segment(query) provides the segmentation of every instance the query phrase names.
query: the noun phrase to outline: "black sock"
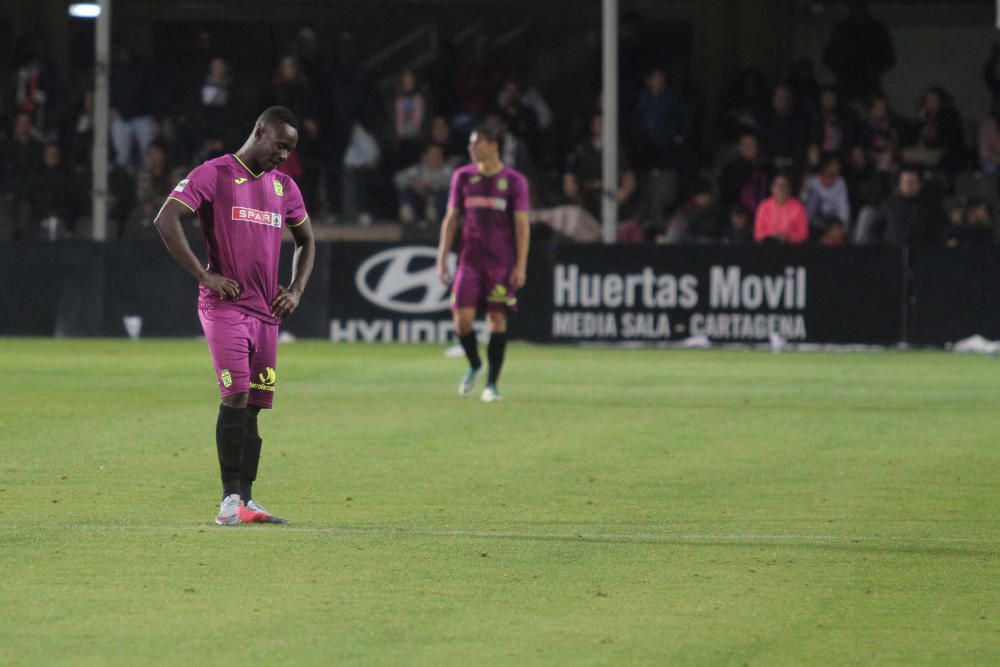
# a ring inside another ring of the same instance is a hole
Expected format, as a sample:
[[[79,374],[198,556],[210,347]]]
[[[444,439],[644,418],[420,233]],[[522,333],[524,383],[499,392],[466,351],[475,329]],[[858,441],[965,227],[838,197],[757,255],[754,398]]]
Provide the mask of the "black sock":
[[[258,432],[257,418],[261,408],[257,406],[248,406],[247,411],[246,428],[240,472],[240,497],[247,504],[252,498],[252,485],[256,478],[261,450],[262,441]]]
[[[493,332],[490,336],[487,350],[489,363],[488,384],[496,384],[503,364],[507,339],[506,332]]]
[[[473,370],[478,370],[482,364],[479,354],[475,331],[473,330],[463,336],[458,336],[459,341]]]
[[[216,435],[218,456],[224,497],[240,493],[240,469],[246,426],[246,408],[235,408],[220,404]]]

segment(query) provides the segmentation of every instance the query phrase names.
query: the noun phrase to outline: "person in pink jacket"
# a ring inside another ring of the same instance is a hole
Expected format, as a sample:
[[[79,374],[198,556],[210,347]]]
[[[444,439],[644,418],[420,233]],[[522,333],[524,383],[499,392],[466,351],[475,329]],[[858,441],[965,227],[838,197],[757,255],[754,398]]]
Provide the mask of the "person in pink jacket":
[[[771,190],[772,196],[764,200],[757,208],[754,227],[754,238],[758,243],[766,240],[783,242],[793,244],[802,244],[807,241],[809,233],[806,209],[800,201],[791,195],[791,183],[787,176],[779,174],[772,181]]]

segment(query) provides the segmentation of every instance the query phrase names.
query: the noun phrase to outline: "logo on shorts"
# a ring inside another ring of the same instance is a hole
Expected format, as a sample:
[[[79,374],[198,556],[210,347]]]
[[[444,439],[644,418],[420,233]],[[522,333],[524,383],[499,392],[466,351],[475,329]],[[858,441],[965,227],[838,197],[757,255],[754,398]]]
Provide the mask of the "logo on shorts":
[[[238,185],[244,183],[248,181],[248,179],[244,177],[240,177],[242,178],[238,178],[234,179],[234,182]]]
[[[229,388],[232,384],[232,378],[229,369],[222,369],[220,373],[220,381],[224,388]]]
[[[259,224],[280,228],[282,217],[280,214],[243,207],[234,206],[232,209],[232,219],[235,220],[247,221]]]
[[[501,284],[497,284],[488,296],[486,300],[490,303],[496,303],[508,306],[512,306],[516,304],[516,298],[509,295],[506,286]]]
[[[175,186],[174,191],[177,192],[183,192],[186,187],[189,183],[189,179],[183,179]]]
[[[275,391],[276,373],[274,368],[266,367],[265,372],[258,374],[259,382],[257,383],[250,383],[249,387],[252,389],[274,392]]]
[[[436,249],[425,246],[404,246],[385,250],[370,257],[356,270],[355,283],[360,293],[372,303],[391,311],[406,313],[429,313],[448,309],[448,287],[442,284],[436,273]],[[456,256],[451,252],[447,258],[448,271],[454,275]]]
[[[274,190],[277,196],[282,197],[284,193],[283,190],[283,186],[281,182],[274,180],[272,182]]]

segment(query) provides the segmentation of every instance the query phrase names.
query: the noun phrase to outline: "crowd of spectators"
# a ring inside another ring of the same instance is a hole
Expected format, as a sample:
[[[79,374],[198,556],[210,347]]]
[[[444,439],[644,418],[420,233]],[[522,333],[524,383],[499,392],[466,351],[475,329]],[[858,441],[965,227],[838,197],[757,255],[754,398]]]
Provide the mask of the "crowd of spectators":
[[[384,219],[433,231],[444,212],[451,173],[467,159],[465,145],[469,131],[482,122],[498,127],[503,137],[502,160],[530,177],[536,234],[584,242],[599,241],[602,198],[613,197],[618,206],[620,243],[773,243],[838,245],[884,243],[992,244],[1000,153],[1000,50],[990,52],[982,74],[996,101],[979,126],[975,145],[968,141],[962,117],[945,87],[929,86],[910,116],[892,109],[879,87],[882,74],[896,63],[889,33],[861,9],[835,28],[823,60],[836,79],[822,86],[809,60],[795,61],[785,78],[772,84],[753,68],[739,72],[720,101],[718,117],[706,118],[704,99],[685,67],[676,62],[647,64],[639,90],[621,95],[618,184],[605,194],[601,178],[605,133],[599,94],[578,101],[576,118],[556,118],[541,89],[495,56],[485,33],[476,37],[464,62],[446,48],[436,62],[375,79],[348,33],[338,36],[331,63],[315,31],[305,27],[276,59],[270,80],[253,86],[208,44],[181,69],[195,76],[164,77],[122,44],[114,46],[111,82],[109,205],[112,238],[154,238],[152,222],[163,199],[190,167],[239,147],[254,112],[275,103],[291,108],[301,119],[299,148],[283,168],[298,181],[318,224],[367,224]],[[72,91],[45,56],[44,44],[35,38],[20,48],[3,107],[6,129],[0,138],[0,239],[67,238],[79,233],[89,212],[94,97],[90,87]],[[717,146],[703,146],[704,136],[718,137]]]

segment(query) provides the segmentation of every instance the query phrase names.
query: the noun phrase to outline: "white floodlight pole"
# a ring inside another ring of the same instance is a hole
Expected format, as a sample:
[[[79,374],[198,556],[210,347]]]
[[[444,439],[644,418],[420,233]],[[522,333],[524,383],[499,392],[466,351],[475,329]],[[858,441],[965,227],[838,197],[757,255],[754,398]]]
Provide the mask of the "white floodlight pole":
[[[603,239],[605,243],[614,243],[616,239],[618,206],[616,197],[618,189],[618,49],[619,38],[618,0],[603,0],[603,117],[602,184],[602,221]]]
[[[94,140],[92,162],[92,205],[93,237],[95,241],[103,241],[107,239],[108,151],[109,119],[110,32],[111,14],[111,0],[98,0],[100,11],[96,21],[95,54],[95,80],[93,114],[93,134]]]

